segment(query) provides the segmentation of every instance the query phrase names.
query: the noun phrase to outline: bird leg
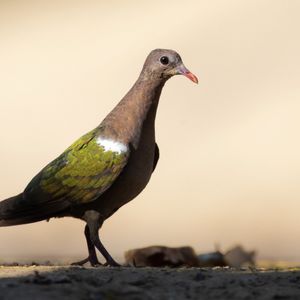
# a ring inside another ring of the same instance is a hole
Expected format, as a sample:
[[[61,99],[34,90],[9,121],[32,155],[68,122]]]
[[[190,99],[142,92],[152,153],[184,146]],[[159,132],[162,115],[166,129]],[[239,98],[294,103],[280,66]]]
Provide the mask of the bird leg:
[[[106,263],[105,265],[118,267],[120,266],[111,256],[105,248],[101,242],[99,237],[98,234],[95,238],[94,243],[95,246],[100,252],[104,257],[106,259]]]
[[[85,216],[89,230],[90,235],[90,239],[93,244],[99,251],[104,257],[106,260],[106,264],[104,265],[113,266],[120,266],[111,256],[105,248],[101,242],[99,237],[98,232],[104,221],[104,220],[98,212],[94,211],[86,211]]]
[[[84,231],[88,248],[89,255],[86,259],[76,262],[72,263],[72,265],[83,265],[88,262],[93,266],[98,266],[102,264],[98,261],[95,249],[95,247],[90,237],[90,231],[88,226],[86,225]]]

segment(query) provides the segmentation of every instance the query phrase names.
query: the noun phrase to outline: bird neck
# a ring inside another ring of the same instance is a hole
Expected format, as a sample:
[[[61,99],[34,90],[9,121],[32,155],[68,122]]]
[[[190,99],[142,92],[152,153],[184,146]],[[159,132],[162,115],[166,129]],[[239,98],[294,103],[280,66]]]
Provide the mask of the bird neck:
[[[146,80],[142,77],[140,77],[129,91],[113,110],[108,115],[101,124],[102,131],[106,137],[128,144],[132,144],[135,149],[138,145],[142,129],[147,121],[147,127],[154,126],[157,108],[161,92],[166,80],[162,79],[157,80]]]

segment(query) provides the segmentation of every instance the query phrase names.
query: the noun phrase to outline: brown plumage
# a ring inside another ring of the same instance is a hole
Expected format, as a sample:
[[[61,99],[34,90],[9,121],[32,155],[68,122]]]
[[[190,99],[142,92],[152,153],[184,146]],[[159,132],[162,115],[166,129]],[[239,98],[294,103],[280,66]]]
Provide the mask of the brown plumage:
[[[26,188],[23,193],[0,202],[0,226],[5,226],[29,223],[51,218],[69,216],[81,219],[86,222],[85,233],[89,254],[87,258],[77,264],[89,262],[93,265],[100,264],[97,258],[95,248],[97,248],[105,258],[108,265],[118,265],[109,254],[100,241],[98,232],[104,221],[122,206],[137,196],[146,186],[156,166],[159,156],[159,150],[155,140],[155,118],[160,95],[165,82],[174,75],[181,74],[197,83],[197,78],[185,68],[178,53],[172,50],[156,49],[151,52],[146,60],[139,78],[123,99],[119,103],[107,116],[98,127],[81,138],[68,148],[65,152],[36,175]]]

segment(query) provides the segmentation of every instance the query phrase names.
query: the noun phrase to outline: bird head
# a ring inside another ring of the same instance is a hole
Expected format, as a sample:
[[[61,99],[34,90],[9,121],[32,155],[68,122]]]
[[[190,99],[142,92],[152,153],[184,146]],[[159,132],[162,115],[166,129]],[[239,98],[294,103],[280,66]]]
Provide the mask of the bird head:
[[[198,83],[198,78],[185,67],[179,54],[173,50],[163,49],[155,49],[149,54],[145,62],[143,67],[142,74],[143,78],[152,79],[157,79],[161,78],[168,79],[175,75],[183,75],[185,76],[195,83]]]

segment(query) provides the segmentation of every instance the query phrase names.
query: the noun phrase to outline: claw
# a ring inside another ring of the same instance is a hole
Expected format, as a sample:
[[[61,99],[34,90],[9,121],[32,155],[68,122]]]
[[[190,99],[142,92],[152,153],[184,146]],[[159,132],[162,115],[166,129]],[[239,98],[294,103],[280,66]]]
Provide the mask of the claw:
[[[89,258],[86,258],[86,259],[72,263],[70,264],[73,266],[81,266],[88,262],[89,262]]]
[[[119,267],[123,266],[121,265],[115,261],[113,260],[111,261],[107,262],[103,264],[103,266],[118,267]]]
[[[75,262],[70,265],[77,266],[75,265],[79,266],[83,266],[85,263],[90,262],[91,266],[95,267],[102,266],[102,264],[96,259],[97,260],[93,259],[89,258],[91,257],[87,257],[86,259],[76,262]]]

